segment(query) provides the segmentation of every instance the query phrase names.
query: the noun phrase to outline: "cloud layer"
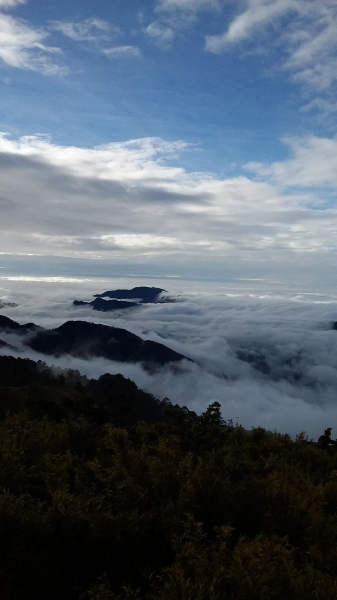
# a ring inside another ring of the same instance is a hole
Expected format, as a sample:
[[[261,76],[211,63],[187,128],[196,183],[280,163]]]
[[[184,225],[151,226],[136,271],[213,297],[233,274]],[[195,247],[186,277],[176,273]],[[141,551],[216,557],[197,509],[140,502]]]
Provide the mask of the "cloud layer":
[[[93,149],[57,146],[46,138],[34,136],[11,140],[2,134],[0,138],[1,230],[0,253],[44,254],[118,261],[141,261],[150,268],[155,265],[174,272],[179,265],[198,270],[200,278],[221,273],[225,264],[240,276],[244,264],[246,271],[242,276],[263,277],[273,272],[277,278],[301,270],[304,277],[314,280],[317,275],[312,273],[313,266],[324,259],[324,267],[319,275],[328,274],[335,260],[336,244],[337,214],[331,191],[336,188],[336,140],[311,137],[304,139],[291,140],[293,155],[289,160],[268,165],[253,163],[246,165],[258,178],[239,177],[220,179],[209,173],[189,172],[177,165],[179,153],[189,151],[189,146],[182,141],[167,142],[158,138],[148,138],[115,143]],[[304,189],[308,184],[320,189],[317,193]]]
[[[195,363],[184,363],[180,372],[166,369],[154,374],[146,373],[140,365],[111,363],[98,359],[86,361],[69,357],[58,359],[51,357],[46,359],[48,363],[76,369],[92,377],[97,377],[104,372],[121,373],[135,381],[137,385],[161,398],[166,397],[199,412],[204,411],[208,404],[216,400],[221,403],[224,417],[242,423],[245,427],[260,426],[294,435],[303,429],[316,438],[328,427],[335,427],[337,412],[335,391],[337,382],[337,332],[331,329],[337,314],[337,296],[262,292],[256,288],[247,293],[227,289],[220,295],[218,289],[205,286],[203,294],[190,293],[180,294],[176,304],[148,305],[134,311],[106,314],[98,314],[84,307],[77,309],[71,305],[72,298],[83,295],[83,299],[90,299],[91,294],[109,288],[131,286],[138,282],[117,281],[64,283],[15,282],[2,280],[0,298],[5,302],[17,302],[20,306],[3,308],[2,313],[21,322],[33,321],[45,327],[57,326],[68,319],[82,319],[125,328],[144,338],[159,342],[193,359]],[[17,344],[19,339],[9,335],[0,334],[8,343]],[[36,360],[42,357],[34,353],[23,351],[19,356],[28,356]]]

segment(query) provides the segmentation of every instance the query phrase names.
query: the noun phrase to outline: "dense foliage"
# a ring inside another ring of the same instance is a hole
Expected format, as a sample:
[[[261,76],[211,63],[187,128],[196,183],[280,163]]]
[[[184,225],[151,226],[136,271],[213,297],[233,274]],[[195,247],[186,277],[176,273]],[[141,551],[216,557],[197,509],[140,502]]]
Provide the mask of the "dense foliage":
[[[222,419],[218,404],[214,403],[200,416],[164,401],[160,403],[121,376],[104,376],[97,381],[84,379],[77,373],[52,371],[42,364],[2,356],[0,366],[0,587],[2,600],[57,600],[133,600],[144,598],[148,600],[296,599],[335,600],[337,592],[337,456],[329,428],[315,444],[302,433],[295,439],[258,428],[249,432]]]

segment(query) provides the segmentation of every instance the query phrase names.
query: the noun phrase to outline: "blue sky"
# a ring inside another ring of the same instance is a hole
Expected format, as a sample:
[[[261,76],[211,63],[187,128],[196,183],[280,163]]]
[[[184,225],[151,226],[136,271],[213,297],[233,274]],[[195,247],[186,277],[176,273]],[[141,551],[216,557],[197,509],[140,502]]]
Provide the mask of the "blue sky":
[[[337,4],[335,0],[88,0],[82,1],[0,0],[0,131],[4,132],[0,142],[0,226],[1,233],[0,264],[7,272],[72,272],[77,270],[94,275],[112,270],[120,275],[132,272],[221,280],[237,277],[268,278],[311,286],[327,285],[336,276],[337,98]]]

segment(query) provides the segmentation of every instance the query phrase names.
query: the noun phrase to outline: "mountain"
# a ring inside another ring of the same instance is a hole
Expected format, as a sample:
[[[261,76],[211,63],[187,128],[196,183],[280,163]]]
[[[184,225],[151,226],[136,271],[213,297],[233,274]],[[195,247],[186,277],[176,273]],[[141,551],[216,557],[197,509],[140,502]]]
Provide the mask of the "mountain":
[[[130,289],[132,290],[123,289],[107,291],[101,294],[97,294],[93,297],[100,298],[109,297],[118,300],[136,300],[140,303],[159,303],[171,302],[174,301],[165,298],[160,300],[159,295],[167,290],[159,288],[153,287],[141,286]]]
[[[52,354],[56,356],[67,354],[81,357],[98,356],[119,362],[141,362],[150,365],[161,365],[182,360],[184,356],[156,342],[145,340],[126,330],[109,326],[81,321],[69,321],[55,329],[38,331],[32,339],[28,340],[27,345],[35,351],[45,354]]]
[[[81,306],[85,305],[92,306],[94,310],[105,312],[131,308],[144,304],[159,303],[170,303],[176,301],[167,297],[161,297],[161,294],[167,291],[160,288],[142,286],[140,287],[136,287],[130,290],[126,289],[122,289],[106,291],[101,294],[94,294],[95,300],[86,302],[86,301],[75,300],[72,305]],[[106,300],[103,298],[110,298],[110,300]]]
[[[43,354],[59,356],[66,354],[84,358],[95,356],[119,362],[140,362],[147,368],[152,368],[185,359],[186,357],[157,342],[142,339],[136,335],[124,329],[82,321],[69,321],[57,328],[48,330],[40,328],[33,323],[22,325],[6,317],[0,316],[0,331],[11,331],[22,334],[33,332],[24,341],[28,347]],[[2,342],[1,346],[6,343]]]
[[[93,306],[94,310],[104,312],[108,312],[108,311],[125,309],[134,307],[139,305],[139,303],[129,301],[115,300],[116,299],[110,300],[105,300],[101,297],[97,297],[94,301],[89,302],[76,300],[73,303],[73,305],[78,306],[86,305]]]
[[[0,315],[0,330],[9,332],[22,333],[26,333],[29,331],[40,330],[42,328],[31,322],[21,325],[15,321],[3,315]]]

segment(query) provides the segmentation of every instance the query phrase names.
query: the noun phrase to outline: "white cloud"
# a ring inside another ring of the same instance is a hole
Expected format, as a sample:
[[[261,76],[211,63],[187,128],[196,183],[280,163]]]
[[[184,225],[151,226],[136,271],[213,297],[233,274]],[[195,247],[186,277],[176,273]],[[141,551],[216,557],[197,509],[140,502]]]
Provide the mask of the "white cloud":
[[[323,98],[319,97],[318,97],[316,98],[315,98],[310,102],[306,105],[302,107],[303,112],[304,111],[308,111],[312,109],[316,109],[323,112],[327,114],[331,114],[335,112],[337,112],[337,102],[332,102]]]
[[[26,0],[0,0],[0,8],[11,8],[16,6],[20,4],[22,4],[26,2]]]
[[[195,363],[186,363],[180,372],[165,369],[157,373],[147,373],[137,364],[114,363],[98,358],[83,360],[72,357],[45,357],[28,350],[18,356],[45,360],[50,364],[76,369],[92,377],[97,377],[105,372],[120,373],[136,382],[138,386],[161,398],[166,397],[199,412],[205,410],[208,404],[216,400],[221,403],[224,419],[232,418],[248,428],[259,426],[292,434],[305,430],[317,439],[326,427],[333,426],[337,417],[337,408],[335,400],[337,380],[337,332],[330,329],[336,318],[337,302],[336,295],[290,293],[285,290],[277,293],[268,292],[268,285],[252,288],[248,292],[238,289],[223,288],[208,282],[201,288],[204,294],[188,292],[186,282],[165,282],[130,280],[83,281],[57,278],[48,281],[36,278],[29,281],[5,281],[6,290],[1,290],[0,300],[19,303],[18,307],[6,308],[3,313],[21,323],[32,321],[45,327],[56,327],[68,319],[79,319],[124,328],[144,338],[159,342],[193,359]],[[73,298],[92,299],[92,294],[109,289],[132,287],[139,284],[158,285],[172,292],[181,292],[181,287],[186,288],[178,303],[143,306],[140,310],[108,314],[97,313],[86,307],[72,307]],[[7,342],[20,344],[19,338],[8,335]],[[9,352],[3,348],[0,354]]]
[[[47,46],[44,42],[48,35],[44,30],[33,28],[25,22],[0,13],[0,59],[11,67],[40,72],[46,75],[61,75],[66,73],[67,69],[58,65],[51,59],[50,55],[60,53],[60,49],[55,47]]]
[[[169,48],[171,45],[175,35],[173,30],[169,27],[163,26],[158,22],[154,20],[148,27],[144,29],[144,33],[149,36],[152,41],[158,45],[163,48]]]
[[[315,139],[298,141],[295,150],[295,159],[269,165],[248,165],[265,180],[255,181],[247,177],[220,179],[208,173],[188,172],[179,166],[171,166],[170,161],[176,161],[179,153],[189,147],[183,142],[168,142],[155,138],[151,138],[111,144],[93,149],[57,146],[47,139],[36,137],[25,137],[15,141],[2,136],[0,140],[0,200],[1,220],[0,253],[43,254],[110,262],[115,265],[138,265],[138,269],[175,273],[202,273],[206,277],[219,277],[224,269],[234,270],[238,277],[265,277],[272,270],[272,278],[297,277],[313,279],[316,265],[324,264],[324,269],[318,267],[321,280],[335,263],[336,248],[337,214],[334,205],[324,211],[325,190],[319,195],[312,192],[282,192],[279,186],[304,186],[308,175],[313,186],[324,186],[335,182],[336,144],[334,140]]]
[[[190,25],[196,22],[198,13],[204,11],[220,11],[221,5],[221,0],[156,0],[154,12],[156,19],[149,27],[146,33],[152,37],[153,41],[165,48],[169,47],[175,34]]]
[[[141,58],[141,53],[138,47],[133,45],[125,45],[123,46],[119,46],[103,49],[102,52],[109,58],[115,59],[132,58]]]
[[[205,10],[210,9],[219,8],[219,0],[157,0],[157,4],[156,11],[168,11],[197,12],[200,10]]]
[[[251,162],[246,165],[247,168],[255,172],[262,177],[270,179],[274,182],[283,186],[322,187],[337,188],[337,138],[320,138],[312,135],[304,138],[286,138],[284,141],[290,146],[293,155],[290,159],[283,161],[275,162],[268,165],[261,163]]]
[[[234,18],[227,31],[220,35],[210,36],[206,38],[206,49],[215,53],[220,53],[225,50],[228,46],[242,41],[251,38],[254,33],[282,16],[294,7],[297,1],[291,0],[246,0],[247,8],[241,14]]]
[[[326,90],[337,81],[337,61],[336,57],[337,39],[336,33],[337,25],[337,4],[333,2],[318,2],[314,0],[245,0],[245,9],[233,19],[224,33],[206,37],[206,50],[218,54],[224,52],[236,44],[250,43],[258,47],[262,44],[265,51],[267,47],[271,53],[277,48],[282,50],[287,56],[280,66],[291,73],[294,80],[316,90]]]
[[[292,72],[294,79],[318,90],[326,90],[337,81],[337,60],[336,56],[337,44],[336,34],[337,24],[337,4],[314,3],[306,13],[306,2],[301,2],[300,7],[301,11],[298,28],[294,28],[284,36],[284,43],[289,49],[289,56],[284,64],[283,68]]]
[[[163,248],[163,246],[176,246],[178,242],[177,238],[143,234],[117,234],[112,236],[106,235],[101,236],[102,245],[107,247],[113,245],[119,246],[121,248],[149,249],[156,248]]]
[[[52,21],[51,25],[53,29],[60,32],[71,39],[80,42],[87,41],[94,42],[109,39],[109,34],[112,32],[117,33],[118,29],[112,26],[106,21],[93,17],[82,21],[76,22]]]

